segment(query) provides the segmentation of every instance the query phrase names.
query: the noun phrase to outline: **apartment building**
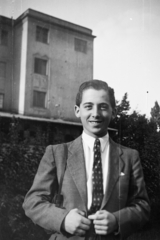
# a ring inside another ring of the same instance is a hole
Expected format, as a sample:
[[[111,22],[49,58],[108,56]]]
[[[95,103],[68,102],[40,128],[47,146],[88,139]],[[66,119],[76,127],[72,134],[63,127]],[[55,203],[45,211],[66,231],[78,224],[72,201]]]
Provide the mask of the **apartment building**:
[[[74,115],[74,111],[73,107],[78,86],[83,82],[93,78],[93,44],[95,36],[92,35],[92,30],[30,9],[29,9],[15,20],[0,16],[0,111],[3,112],[13,113],[26,116],[36,117],[50,119],[59,119],[62,121],[76,122],[77,120]]]

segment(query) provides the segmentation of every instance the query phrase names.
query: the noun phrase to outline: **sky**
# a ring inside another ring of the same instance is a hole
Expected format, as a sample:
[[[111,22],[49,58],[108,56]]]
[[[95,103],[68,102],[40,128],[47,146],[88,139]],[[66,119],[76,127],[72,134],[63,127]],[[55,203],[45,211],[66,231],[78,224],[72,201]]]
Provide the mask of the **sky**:
[[[106,81],[115,91],[116,99],[120,101],[126,92],[128,93],[128,100],[130,101],[131,111],[135,110],[142,114],[146,114],[147,117],[150,117],[150,112],[156,101],[160,104],[160,0],[0,0],[0,15],[16,18],[29,8],[33,9],[58,18],[86,27],[92,29],[93,33],[96,37],[94,41],[94,79],[100,79]]]

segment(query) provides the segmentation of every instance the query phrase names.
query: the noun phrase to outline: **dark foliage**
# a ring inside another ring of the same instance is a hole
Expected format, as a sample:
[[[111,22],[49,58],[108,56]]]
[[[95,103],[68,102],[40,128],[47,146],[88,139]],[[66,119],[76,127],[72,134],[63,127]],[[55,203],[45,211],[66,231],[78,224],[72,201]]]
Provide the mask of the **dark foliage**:
[[[24,197],[31,185],[38,166],[39,162],[44,152],[44,146],[41,145],[42,135],[41,137],[39,131],[37,131],[37,135],[35,138],[34,144],[30,145],[29,139],[26,139],[20,142],[19,127],[19,122],[14,119],[12,123],[11,122],[9,133],[2,138],[4,132],[2,132],[0,140],[0,240],[36,240],[34,239],[44,240],[48,237],[43,229],[35,225],[26,217],[22,208],[22,204],[24,200]]]
[[[22,132],[21,123],[13,118],[11,122],[5,122],[0,119],[0,240],[45,240],[49,238],[48,234],[42,229],[34,224],[26,217],[22,208],[24,197],[31,185],[39,163],[44,151],[46,145],[64,141],[63,131],[53,131],[58,134],[53,138],[57,140],[56,141],[52,139],[52,132],[47,126],[43,132],[38,126],[32,139],[28,136],[27,131],[24,138]],[[123,145],[136,149],[139,151],[144,172],[145,181],[151,204],[151,218],[149,223],[144,228],[129,238],[130,240],[153,239],[158,240],[160,236],[160,232],[159,228],[160,224],[160,160],[160,134],[157,130],[158,125],[155,117],[154,110],[152,110],[152,117],[149,121],[145,115],[141,115],[136,112],[129,114],[130,106],[129,102],[127,99],[127,94],[125,94],[121,102],[117,104],[117,116],[111,124],[112,127],[118,130],[118,134],[114,136],[114,140],[117,141]],[[7,132],[8,125],[10,128]]]
[[[138,113],[134,111],[133,113],[129,114],[130,107],[127,99],[127,95],[125,94],[122,100],[118,105],[117,112],[117,116],[112,123],[111,127],[118,129],[118,136],[114,139],[121,144],[128,147],[133,148],[139,151],[140,156],[142,164],[147,191],[150,199],[151,209],[151,215],[150,222],[144,227],[143,231],[156,232],[158,235],[154,238],[151,237],[147,239],[159,239],[160,235],[159,227],[160,225],[160,190],[159,192],[160,186],[160,133],[158,130],[158,125],[154,118],[155,114],[153,114],[155,107],[152,110],[152,116],[150,120],[146,118],[146,116]],[[135,236],[143,236],[139,232],[139,234]],[[132,236],[131,239],[135,239]],[[142,239],[141,237],[137,239]]]

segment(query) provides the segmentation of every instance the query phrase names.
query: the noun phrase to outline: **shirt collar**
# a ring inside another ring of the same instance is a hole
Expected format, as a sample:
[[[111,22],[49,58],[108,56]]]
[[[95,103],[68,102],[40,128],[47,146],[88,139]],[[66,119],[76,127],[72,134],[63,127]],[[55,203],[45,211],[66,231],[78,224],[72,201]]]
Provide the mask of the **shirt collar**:
[[[95,138],[89,135],[83,131],[82,135],[82,139],[89,148],[93,151],[94,144],[95,140]],[[101,151],[103,152],[107,144],[108,146],[109,142],[109,134],[107,133],[106,135],[101,138],[99,138],[101,145]]]

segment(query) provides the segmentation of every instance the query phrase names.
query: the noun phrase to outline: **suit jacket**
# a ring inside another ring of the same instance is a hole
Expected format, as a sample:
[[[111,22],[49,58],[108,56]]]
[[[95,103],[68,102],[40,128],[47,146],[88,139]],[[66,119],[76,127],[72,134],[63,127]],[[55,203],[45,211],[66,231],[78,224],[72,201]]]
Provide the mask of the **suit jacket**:
[[[32,186],[27,194],[23,205],[26,215],[31,218],[33,222],[48,230],[53,231],[50,239],[65,240],[68,238],[75,240],[83,240],[84,237],[79,237],[71,235],[67,235],[61,231],[61,225],[68,212],[72,209],[77,208],[83,211],[87,214],[87,195],[86,176],[84,154],[81,135],[79,138],[67,144],[68,148],[68,153],[67,166],[63,180],[62,191],[64,199],[63,204],[63,208],[57,208],[52,201],[54,195],[57,188],[57,178],[59,182],[64,162],[65,154],[64,144],[61,144],[47,147],[46,151],[41,161]],[[119,235],[111,234],[104,236],[104,240],[119,239],[125,239],[132,233],[145,224],[145,223],[149,218],[150,207],[143,177],[143,173],[138,152],[135,150],[117,144],[110,139],[109,168],[105,194],[102,202],[101,209],[104,209],[114,214],[119,224]]]

